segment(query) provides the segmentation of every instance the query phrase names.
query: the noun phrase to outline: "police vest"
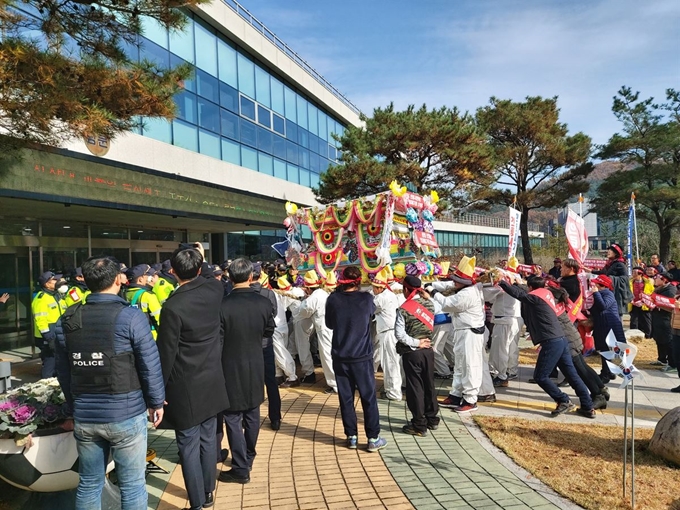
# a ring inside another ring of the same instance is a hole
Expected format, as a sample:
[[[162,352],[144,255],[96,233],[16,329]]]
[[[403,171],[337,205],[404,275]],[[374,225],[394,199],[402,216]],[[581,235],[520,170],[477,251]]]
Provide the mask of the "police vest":
[[[70,366],[72,395],[86,394],[122,394],[142,389],[136,369],[134,354],[132,351],[115,354],[115,329],[118,316],[126,306],[118,302],[79,305],[78,304],[68,309],[62,320]]]

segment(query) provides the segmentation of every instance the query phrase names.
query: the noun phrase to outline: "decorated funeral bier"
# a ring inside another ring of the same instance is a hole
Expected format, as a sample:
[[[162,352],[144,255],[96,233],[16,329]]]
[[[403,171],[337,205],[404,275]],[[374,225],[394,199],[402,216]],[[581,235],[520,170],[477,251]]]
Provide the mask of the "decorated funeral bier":
[[[290,202],[286,204],[287,217],[284,222],[287,229],[288,248],[286,252],[286,261],[302,270],[314,269],[323,274],[333,271],[344,265],[360,265],[366,273],[375,273],[392,262],[439,256],[439,249],[432,224],[439,199],[436,190],[425,196],[410,192],[393,181],[389,191],[355,199],[340,200],[331,204],[306,208],[300,208]],[[312,243],[303,242],[302,229],[305,225],[311,230]]]

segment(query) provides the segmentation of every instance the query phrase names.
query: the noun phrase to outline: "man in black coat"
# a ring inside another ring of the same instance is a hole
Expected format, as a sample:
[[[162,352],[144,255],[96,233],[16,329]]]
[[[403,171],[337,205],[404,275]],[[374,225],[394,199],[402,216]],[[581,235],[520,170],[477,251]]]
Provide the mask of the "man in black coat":
[[[232,455],[232,469],[221,473],[219,478],[221,482],[246,484],[250,481],[250,473],[256,452],[256,446],[259,430],[260,413],[259,406],[264,400],[264,390],[265,372],[262,344],[263,338],[272,337],[275,327],[273,308],[270,301],[251,288],[253,268],[251,261],[242,258],[234,261],[228,268],[230,278],[234,285],[233,291],[223,301],[221,311],[222,330],[223,334],[222,367],[230,404],[223,412],[226,424],[229,443]]]
[[[167,403],[163,425],[175,431],[185,485],[192,510],[212,505],[215,483],[216,445],[216,415],[229,405],[220,359],[222,348],[222,340],[220,334],[220,310],[223,294],[223,286],[216,280],[199,277],[204,255],[197,249],[178,249],[171,258],[172,271],[180,285],[166,301],[161,312],[161,324],[157,341],[165,386]]]

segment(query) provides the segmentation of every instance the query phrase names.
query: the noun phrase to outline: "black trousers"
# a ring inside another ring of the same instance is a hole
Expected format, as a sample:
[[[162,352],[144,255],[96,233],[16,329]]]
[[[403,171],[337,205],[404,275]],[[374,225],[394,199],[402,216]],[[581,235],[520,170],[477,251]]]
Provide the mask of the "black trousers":
[[[587,386],[591,394],[591,398],[601,394],[604,387],[605,386],[599,376],[586,362],[581,353],[577,355],[572,357],[574,366],[579,376]]]
[[[437,394],[434,382],[434,350],[430,349],[420,349],[402,354],[402,359],[406,381],[406,395],[407,405],[413,416],[411,423],[416,430],[426,431],[428,426],[434,426],[439,424]]]
[[[637,329],[641,331],[645,334],[645,338],[651,338],[652,325],[651,320],[651,314],[649,310],[644,310],[640,307],[633,306],[630,313],[630,329]]]
[[[265,376],[265,384],[268,402],[268,413],[270,421],[281,421],[281,401],[278,384],[277,385],[276,376],[275,355],[274,353],[273,344],[270,339],[268,347],[263,348]]]
[[[183,430],[175,431],[176,439],[182,466],[182,473],[191,508],[201,508],[205,501],[206,494],[215,491],[216,475],[216,460],[215,451],[216,429],[216,417],[211,417],[199,425]]]
[[[354,394],[358,389],[364,415],[364,422],[365,432],[368,439],[375,439],[379,437],[380,433],[379,413],[377,405],[373,359],[351,363],[333,361],[333,367],[335,372],[341,413],[345,436],[357,436],[357,417],[354,405]]]
[[[671,341],[672,337],[672,332],[670,319],[670,315],[663,317],[658,317],[653,323],[652,332],[652,336],[657,345],[658,360],[664,363],[669,363],[672,353],[672,345]]]
[[[260,410],[258,405],[258,407],[243,411],[224,411],[228,439],[232,457],[232,470],[236,476],[243,477],[248,476],[256,454],[256,446],[259,433]]]

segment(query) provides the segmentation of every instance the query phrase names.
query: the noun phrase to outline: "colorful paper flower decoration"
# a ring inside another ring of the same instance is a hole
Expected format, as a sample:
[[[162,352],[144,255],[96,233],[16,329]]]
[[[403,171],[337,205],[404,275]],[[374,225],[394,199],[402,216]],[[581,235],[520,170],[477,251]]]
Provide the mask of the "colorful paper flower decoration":
[[[298,210],[298,206],[294,203],[288,201],[285,205],[285,209],[288,215],[294,215],[296,214]]]
[[[422,214],[424,220],[431,222],[434,220],[434,216],[430,210],[426,209],[425,209]]]
[[[416,223],[418,220],[418,215],[416,211],[412,208],[408,208],[406,214],[407,221],[410,223]]]
[[[430,193],[431,204],[436,204],[440,199],[438,195],[437,191],[433,190]]]
[[[393,194],[397,197],[401,197],[402,196],[407,192],[407,188],[404,186],[400,187],[396,180],[393,180],[390,184],[389,188]]]

